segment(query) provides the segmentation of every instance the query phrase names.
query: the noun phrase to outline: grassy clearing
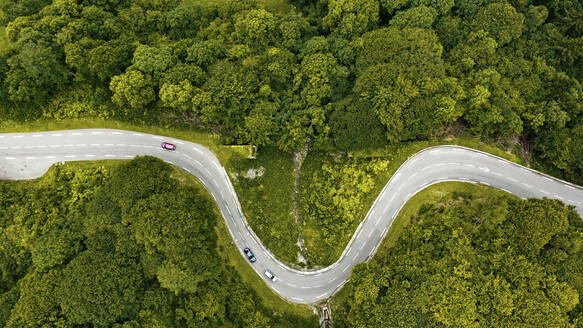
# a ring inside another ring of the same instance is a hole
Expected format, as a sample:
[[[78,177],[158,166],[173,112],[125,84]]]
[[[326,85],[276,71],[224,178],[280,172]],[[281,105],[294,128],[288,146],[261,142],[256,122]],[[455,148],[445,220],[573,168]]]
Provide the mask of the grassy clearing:
[[[85,119],[42,120],[34,121],[23,123],[12,121],[5,121],[0,123],[0,133],[21,132],[30,132],[73,129],[96,128],[122,129],[154,134],[158,134],[180,139],[191,141],[205,146],[212,150],[224,166],[234,154],[247,154],[249,150],[244,150],[239,147],[234,147],[224,146],[219,144],[219,136],[205,131],[200,131],[193,129],[186,129],[167,126],[166,127],[147,125],[141,125],[111,120],[106,120],[94,118],[87,118]]]
[[[377,158],[390,160],[387,172],[374,176],[375,184],[372,191],[365,195],[362,202],[362,210],[359,214],[359,219],[354,221],[335,245],[331,247],[324,243],[322,228],[314,218],[306,218],[305,214],[301,212],[302,223],[300,229],[313,266],[316,267],[329,265],[337,260],[346,246],[352,235],[372,205],[374,201],[384,186],[400,166],[410,157],[419,151],[428,147],[440,145],[459,145],[487,152],[520,164],[524,164],[523,160],[515,154],[507,152],[492,144],[485,143],[475,138],[467,137],[451,137],[422,141],[408,142],[378,150],[365,152],[356,152],[347,156],[336,153],[309,153],[303,165],[299,188],[303,190],[311,190],[310,178],[316,171],[321,169],[323,163],[341,155],[341,161],[347,161],[350,155],[357,159],[364,160],[363,166],[367,159]],[[300,197],[298,207],[301,209],[305,207],[305,200]]]
[[[428,147],[442,145],[458,145],[483,151],[506,159],[520,164],[524,164],[523,160],[515,154],[502,150],[499,146],[492,143],[486,143],[474,137],[462,136],[456,137],[452,136],[420,141],[405,142],[397,145],[375,150],[354,152],[352,156],[360,158],[383,157],[391,159],[392,163],[399,162],[397,168],[408,158],[417,152]]]
[[[168,127],[141,125],[111,120],[105,120],[94,118],[85,119],[41,120],[24,123],[10,121],[0,122],[0,133],[19,132],[29,132],[74,129],[89,128],[101,128],[122,129],[164,135],[201,144],[211,149],[231,174],[240,176],[232,180],[246,217],[253,229],[269,249],[282,260],[292,265],[298,264],[297,255],[299,249],[297,245],[297,232],[291,199],[294,181],[294,169],[292,155],[280,152],[274,149],[267,148],[260,151],[255,160],[246,159],[250,152],[249,147],[243,146],[225,146],[219,144],[219,136],[208,132]],[[263,176],[252,180],[241,177],[251,168],[258,168],[262,166],[266,169]]]
[[[265,245],[280,259],[290,264],[299,264],[298,260],[297,231],[293,209],[292,197],[294,184],[294,166],[291,154],[283,153],[273,148],[266,148],[259,151],[256,160],[237,159],[233,158],[229,163],[229,168],[234,186],[249,224]],[[257,176],[253,178],[247,177],[249,172],[256,172]]]
[[[308,319],[317,320],[313,313],[307,306],[290,303],[280,297],[271,290],[250,266],[244,258],[240,254],[217,207],[214,208],[219,217],[217,220],[217,225],[215,229],[218,237],[218,251],[221,256],[227,265],[233,266],[237,270],[243,281],[253,288],[255,292],[261,299],[264,305],[276,315],[285,312],[295,314]],[[176,178],[184,184],[189,185],[193,185],[203,190],[203,187],[198,180],[191,175],[175,167],[171,177]],[[209,193],[205,191],[204,193],[210,201],[213,201]]]
[[[294,173],[292,155],[268,148],[260,150],[256,160],[247,160],[248,148],[223,146],[219,144],[219,136],[207,132],[177,128],[168,126],[162,127],[135,124],[110,120],[92,119],[43,120],[29,122],[25,124],[9,121],[0,123],[0,132],[25,132],[85,128],[108,128],[123,129],[165,135],[198,143],[206,146],[213,151],[232,176],[239,175],[233,181],[244,212],[250,225],[268,248],[281,260],[291,265],[300,265],[298,259],[297,232],[291,199],[293,191]],[[518,163],[525,164],[520,158],[497,147],[469,137],[445,138],[405,143],[375,151],[363,152],[356,152],[350,155],[364,163],[373,158],[389,159],[389,167],[387,172],[374,177],[375,183],[373,190],[363,198],[362,211],[337,244],[333,248],[323,243],[321,227],[313,220],[303,220],[300,229],[310,256],[312,266],[317,267],[327,265],[337,260],[359,223],[364,217],[377,196],[392,175],[405,160],[418,151],[431,146],[446,144],[455,144],[485,151]],[[310,190],[309,179],[331,155],[327,153],[309,153],[301,170],[300,189]],[[253,180],[241,177],[250,169],[259,169],[262,165],[265,169],[264,175]],[[301,198],[297,200],[301,218],[305,218],[301,210],[304,205]]]
[[[403,207],[393,222],[387,234],[373,257],[370,261],[383,262],[387,260],[387,253],[389,249],[395,245],[403,232],[411,222],[417,215],[422,205],[427,204],[435,204],[448,202],[454,199],[454,192],[469,193],[476,199],[486,196],[508,195],[504,192],[494,188],[473,183],[451,182],[442,182],[428,187],[413,196]],[[331,299],[332,312],[341,317],[346,317],[349,310],[345,305],[348,299],[352,294],[352,285],[350,281]]]
[[[300,188],[302,188],[298,200],[301,217],[301,223],[300,228],[311,263],[315,268],[329,265],[335,262],[344,250],[344,246],[348,243],[354,230],[368,210],[368,204],[372,204],[389,178],[389,172],[385,170],[376,174],[371,171],[369,167],[380,160],[349,158],[336,153],[328,154],[320,152],[309,154],[303,165],[300,180]],[[324,194],[321,186],[328,186],[327,183],[336,184],[339,177],[343,177],[343,168],[357,166],[364,176],[369,176],[371,180],[358,178],[352,175],[338,185],[333,186],[337,193],[335,199],[343,204],[336,207],[337,211],[330,212],[326,217],[313,217],[313,206],[325,208],[332,203],[324,204],[308,200],[317,193]],[[350,190],[352,181],[358,181],[358,185],[368,185],[367,181],[371,182],[372,189],[358,198],[340,192]],[[317,220],[327,220],[337,227],[341,225],[348,229],[342,232],[336,228],[328,230],[329,243],[323,239],[325,226]],[[347,225],[343,222],[346,213],[354,213],[356,218],[351,224]],[[319,173],[324,163],[329,166],[331,165],[333,169],[323,176]],[[361,207],[357,212],[352,211],[356,207]],[[319,174],[319,178],[314,179],[315,174]],[[351,204],[349,210],[347,201]]]
[[[264,306],[272,311],[276,315],[286,312],[300,316],[304,318],[312,320],[316,323],[317,319],[311,310],[307,306],[290,303],[283,299],[273,292],[255,272],[240,254],[236,246],[233,242],[232,238],[217,207],[215,205],[215,211],[217,215],[217,225],[215,229],[218,237],[218,251],[224,263],[235,268],[244,282],[248,284],[261,299]],[[94,167],[105,167],[111,170],[123,163],[125,160],[106,160],[104,161],[82,161],[66,162],[64,165],[75,170],[79,170]],[[195,187],[202,191],[209,201],[214,202],[211,196],[197,179],[191,175],[173,166],[171,177],[175,178],[180,181],[183,185],[190,185]],[[45,175],[36,179],[21,181],[4,181],[1,183],[18,183],[33,184],[43,179],[47,176]]]
[[[333,257],[335,254],[334,250],[326,251],[321,232],[317,227],[317,225],[308,218],[303,205],[306,201],[303,199],[303,195],[298,196],[298,209],[301,221],[300,230],[304,242],[304,246],[307,251],[310,262],[314,266],[325,264],[329,256]],[[310,188],[310,183],[311,177],[316,170],[320,170],[322,163],[325,159],[326,154],[322,153],[309,153],[302,165],[300,173],[300,177],[298,189],[303,189]]]

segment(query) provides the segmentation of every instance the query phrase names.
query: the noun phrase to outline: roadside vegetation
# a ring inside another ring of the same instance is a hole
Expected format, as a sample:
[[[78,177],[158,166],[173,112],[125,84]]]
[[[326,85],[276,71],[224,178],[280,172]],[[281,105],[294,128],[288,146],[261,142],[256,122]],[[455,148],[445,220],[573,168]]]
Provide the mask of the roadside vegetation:
[[[6,132],[95,127],[128,129],[166,135],[201,143],[215,152],[231,176],[249,224],[276,256],[293,266],[301,266],[297,237],[302,234],[311,267],[334,263],[387,180],[410,154],[432,145],[454,143],[480,149],[583,185],[583,5],[576,1],[537,2],[458,0],[184,0],[136,1],[0,0],[0,130]],[[210,209],[206,193],[196,190],[190,198],[176,182],[160,181],[161,190],[150,190],[156,208],[149,208],[134,194],[143,211],[133,208],[118,195],[109,219],[87,209],[112,181],[116,169],[61,176],[58,168],[39,181],[16,183],[3,186],[0,222],[5,270],[0,278],[0,314],[9,327],[86,325],[131,327],[163,325],[168,319],[180,326],[305,326],[310,319],[296,308],[270,299],[274,295],[239,282],[257,283],[246,266],[239,274],[229,266],[242,263],[222,237],[228,237]],[[359,267],[340,307],[347,315],[337,323],[364,327],[382,325],[381,318],[400,320],[410,313],[413,321],[396,321],[391,324],[430,326],[531,326],[525,318],[531,314],[535,324],[564,327],[580,318],[580,305],[574,305],[573,289],[581,294],[581,285],[563,265],[579,252],[571,213],[552,201],[520,201],[508,196],[474,194],[457,194],[452,204],[424,205],[423,210],[405,214],[418,220],[401,234],[402,242],[376,256],[374,264]],[[163,210],[162,192],[174,192],[185,207],[172,207],[178,214],[200,204],[200,231],[185,222],[183,228],[203,245],[202,253],[222,258],[217,263],[201,262],[194,290],[184,290],[194,276],[185,254],[158,244],[144,215]],[[293,212],[294,167],[291,154],[301,149],[310,149],[301,169],[298,194],[299,230]],[[103,297],[108,288],[128,291],[118,299],[88,305],[89,290],[95,286]],[[561,226],[522,226],[514,221],[519,215],[526,222],[542,212],[557,219]],[[539,284],[524,292],[521,280],[507,273],[526,267],[534,269],[528,280]],[[493,234],[501,240],[490,248],[464,243],[479,238],[475,231]],[[98,274],[75,279],[84,266],[98,268],[113,284],[98,284]],[[535,252],[540,242],[518,237],[520,233],[535,234],[547,228],[551,239]],[[512,267],[494,267],[492,251],[501,257],[518,256]],[[411,266],[394,267],[388,257],[402,260],[407,250]],[[499,223],[469,229],[477,216]],[[245,159],[249,149],[231,146],[258,146],[257,160]],[[496,212],[495,199],[508,210],[508,215]],[[439,294],[451,296],[452,304],[440,304]],[[134,269],[113,272],[112,262]],[[490,204],[481,215],[472,204]],[[434,248],[418,254],[412,244]],[[85,225],[110,232],[100,237]],[[37,206],[45,216],[28,211],[25,206]],[[457,301],[459,294],[470,300],[462,308]],[[433,265],[414,272],[424,259]],[[217,271],[226,276],[220,283],[212,277]],[[65,187],[70,177],[80,190]],[[434,222],[443,217],[449,225],[443,228]],[[398,301],[413,298],[413,305],[405,306]],[[447,291],[438,289],[450,283],[457,288]],[[384,243],[396,242],[391,231]],[[437,263],[436,253],[449,261]],[[419,296],[420,288],[427,291],[425,300]],[[95,306],[83,313],[78,306]],[[478,254],[480,262],[464,257]],[[241,299],[257,306],[246,308]],[[201,294],[205,288],[216,293]],[[52,188],[60,182],[64,189]]]
[[[311,266],[327,266],[337,261],[360,223],[364,218],[380,192],[400,165],[412,155],[425,148],[438,145],[451,144],[469,147],[487,152],[517,163],[524,164],[524,159],[515,154],[516,150],[502,144],[487,144],[469,136],[464,136],[458,131],[459,137],[448,135],[433,137],[428,140],[411,142],[365,152],[356,152],[346,153],[335,151],[309,153],[302,167],[299,203],[301,223],[300,232],[304,240]],[[508,148],[507,152],[501,149]]]
[[[298,232],[293,211],[292,196],[294,184],[294,166],[291,154],[286,154],[274,148],[264,148],[258,154],[256,159],[244,159],[235,157],[229,162],[228,170],[244,213],[250,225],[263,244],[281,260],[292,265],[300,265],[298,258],[299,248],[297,244],[298,238]]]
[[[446,1],[325,0],[197,1],[93,1],[5,0],[0,5],[0,21],[12,46],[0,49],[0,121],[92,117],[167,126],[207,129],[220,135],[220,143],[277,147],[288,154],[308,146],[313,150],[366,151],[414,140],[426,140],[430,135],[459,123],[478,137],[513,141],[533,157],[535,165],[559,177],[580,183],[583,176],[583,88],[583,33],[580,2],[564,1],[541,4],[532,2]]]
[[[356,265],[351,274],[350,281],[332,301],[336,327],[500,327],[504,326],[555,327],[576,327],[583,319],[583,307],[579,299],[583,292],[583,282],[581,274],[583,267],[583,224],[579,215],[559,201],[546,199],[523,200],[493,188],[465,183],[446,182],[434,185],[417,194],[404,206],[375,256],[368,263]]]
[[[77,326],[126,327],[316,327],[317,320],[306,307],[289,304],[275,296],[255,273],[238,274],[238,268],[250,270],[236,250],[223,224],[211,197],[194,178],[153,157],[139,157],[130,161],[85,162],[54,166],[40,179],[25,181],[0,181],[0,327]]]

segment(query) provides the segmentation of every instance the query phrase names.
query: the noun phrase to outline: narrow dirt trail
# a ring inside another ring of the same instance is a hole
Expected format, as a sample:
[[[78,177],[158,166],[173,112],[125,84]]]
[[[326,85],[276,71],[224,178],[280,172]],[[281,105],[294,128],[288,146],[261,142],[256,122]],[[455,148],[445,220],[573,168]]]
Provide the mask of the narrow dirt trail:
[[[301,220],[300,217],[297,204],[297,197],[299,182],[301,171],[301,167],[308,153],[308,146],[305,147],[295,152],[293,157],[294,165],[295,176],[294,189],[292,195],[293,208],[295,219],[296,224],[296,228],[298,232],[298,245],[305,264],[310,265],[310,260],[306,249],[304,245],[303,239],[301,234],[300,225]]]

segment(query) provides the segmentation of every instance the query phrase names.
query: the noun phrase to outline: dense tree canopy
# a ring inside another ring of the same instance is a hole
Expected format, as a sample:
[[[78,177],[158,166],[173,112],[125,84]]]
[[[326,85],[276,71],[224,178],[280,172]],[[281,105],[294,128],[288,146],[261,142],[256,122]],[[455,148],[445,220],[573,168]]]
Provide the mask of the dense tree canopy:
[[[225,260],[217,252],[217,237],[215,231],[217,216],[211,201],[198,186],[184,185],[171,176],[172,169],[160,160],[150,157],[142,157],[111,168],[98,166],[79,169],[58,165],[38,181],[0,182],[0,327],[194,327],[269,327],[312,326],[316,323],[287,313],[273,314],[241,279],[234,269],[225,265]]]
[[[472,194],[455,193],[443,198],[436,205],[424,204],[418,214],[406,219],[412,222],[394,245],[371,262],[359,265],[352,272],[350,294],[344,307],[348,310],[347,325],[351,327],[577,327],[583,318],[583,308],[580,301],[583,290],[581,271],[583,223],[576,211],[567,208],[558,200],[540,199],[519,200],[513,197],[488,195],[472,200]]]
[[[295,6],[251,0],[247,1],[93,1],[7,0],[0,3],[0,25],[4,25],[11,45],[0,51],[0,107],[2,119],[61,118],[89,115],[155,123],[188,125],[220,132],[224,143],[278,147],[287,152],[309,145],[314,149],[334,147],[344,150],[370,149],[433,135],[454,123],[481,137],[510,141],[521,140],[526,149],[533,152],[536,165],[562,177],[580,182],[583,175],[578,128],[582,125],[583,93],[583,5],[577,1],[552,1],[544,3],[471,0],[289,0]],[[87,93],[86,97],[69,97],[75,92]],[[43,110],[48,102],[61,105]]]

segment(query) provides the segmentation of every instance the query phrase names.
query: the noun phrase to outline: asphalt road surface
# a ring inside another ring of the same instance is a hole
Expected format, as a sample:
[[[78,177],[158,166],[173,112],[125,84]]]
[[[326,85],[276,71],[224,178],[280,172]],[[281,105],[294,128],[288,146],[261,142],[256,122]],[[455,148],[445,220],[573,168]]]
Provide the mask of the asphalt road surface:
[[[412,195],[432,184],[444,181],[463,181],[480,183],[500,189],[520,197],[557,198],[570,205],[574,205],[579,213],[583,216],[583,188],[551,177],[483,152],[456,146],[440,146],[428,148],[419,152],[407,160],[390,179],[359,226],[339,260],[335,263],[321,270],[299,271],[288,267],[276,259],[263,245],[248,225],[226,171],[212,152],[203,146],[186,141],[160,136],[121,130],[93,129],[0,134],[0,179],[29,179],[41,176],[52,164],[63,161],[121,159],[130,159],[137,155],[149,155],[158,157],[190,173],[203,183],[214,199],[224,218],[235,243],[241,252],[244,247],[251,247],[258,261],[251,265],[268,286],[284,298],[294,303],[313,303],[331,296],[347,281],[351,269],[355,264],[368,260],[374,253],[401,208]],[[161,141],[173,142],[178,147],[174,152],[161,149]],[[268,280],[263,273],[266,269],[270,270],[278,277],[275,282]]]

